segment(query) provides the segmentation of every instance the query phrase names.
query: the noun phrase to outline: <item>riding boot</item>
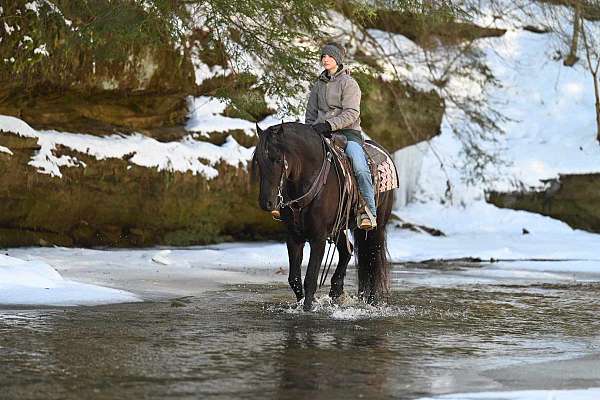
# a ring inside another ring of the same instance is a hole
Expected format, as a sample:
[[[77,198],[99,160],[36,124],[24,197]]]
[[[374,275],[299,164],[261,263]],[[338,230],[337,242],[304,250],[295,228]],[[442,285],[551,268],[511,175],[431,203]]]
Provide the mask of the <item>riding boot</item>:
[[[369,207],[365,205],[361,211],[357,215],[357,226],[361,229],[368,231],[377,228],[377,223],[376,218],[371,211]]]

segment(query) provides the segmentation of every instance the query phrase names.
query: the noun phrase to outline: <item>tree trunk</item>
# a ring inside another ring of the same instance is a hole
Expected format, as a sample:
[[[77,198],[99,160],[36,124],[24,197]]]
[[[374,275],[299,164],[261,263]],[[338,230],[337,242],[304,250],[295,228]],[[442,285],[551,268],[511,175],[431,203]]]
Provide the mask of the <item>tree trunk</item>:
[[[597,130],[597,140],[600,144],[600,94],[597,76],[597,69],[596,71],[592,73],[593,79],[594,79],[595,101],[596,118]]]
[[[585,25],[581,26],[581,33],[584,43],[585,52],[586,58],[588,65],[593,81],[594,86],[595,102],[596,122],[597,130],[596,137],[598,142],[600,143],[600,91],[598,81],[598,73],[600,66],[600,57],[591,47],[587,36],[586,29]],[[592,60],[593,55],[595,58],[595,64]],[[583,24],[583,20],[581,23]]]
[[[571,43],[569,53],[562,63],[566,66],[573,66],[578,60],[577,53],[578,47],[578,43],[580,31],[580,23],[581,5],[580,0],[573,0],[574,10],[573,30]]]

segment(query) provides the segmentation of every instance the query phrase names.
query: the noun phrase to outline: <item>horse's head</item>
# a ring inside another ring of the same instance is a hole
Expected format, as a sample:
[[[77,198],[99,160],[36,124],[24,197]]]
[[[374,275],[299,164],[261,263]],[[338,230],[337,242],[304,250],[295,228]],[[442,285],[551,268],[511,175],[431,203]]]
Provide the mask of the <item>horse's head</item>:
[[[262,209],[266,211],[270,211],[274,210],[277,204],[277,197],[282,179],[285,178],[284,157],[283,140],[284,132],[284,128],[283,124],[270,127],[263,131],[258,126],[256,126],[259,139],[255,150],[252,162],[252,166],[255,176],[258,176],[260,185],[259,194],[259,204]]]

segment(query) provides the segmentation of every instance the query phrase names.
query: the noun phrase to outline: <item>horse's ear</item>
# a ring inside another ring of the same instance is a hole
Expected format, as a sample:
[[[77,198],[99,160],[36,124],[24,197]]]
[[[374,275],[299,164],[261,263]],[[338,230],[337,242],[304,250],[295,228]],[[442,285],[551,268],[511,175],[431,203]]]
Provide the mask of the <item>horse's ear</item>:
[[[257,124],[259,123],[256,123],[256,127],[257,135],[260,136],[264,131],[260,129],[259,125]]]
[[[282,124],[281,124],[275,128],[274,133],[275,134],[280,135],[278,134],[283,134],[284,130],[283,129],[283,122],[282,120]]]

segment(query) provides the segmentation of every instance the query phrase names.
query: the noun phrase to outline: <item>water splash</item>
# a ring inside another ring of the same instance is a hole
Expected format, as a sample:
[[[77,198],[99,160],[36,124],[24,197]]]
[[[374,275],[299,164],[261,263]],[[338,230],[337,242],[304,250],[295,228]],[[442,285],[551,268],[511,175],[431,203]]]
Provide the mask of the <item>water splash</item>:
[[[326,295],[315,298],[311,313],[337,320],[348,320],[348,321],[391,318],[402,319],[454,320],[458,319],[463,320],[466,318],[466,313],[462,311],[424,307],[413,305],[399,305],[389,304],[371,305],[366,303],[356,295],[344,295],[340,298],[335,300]],[[286,303],[266,306],[268,312],[282,313],[294,315],[304,315],[308,314],[303,310],[303,299],[296,303]]]

